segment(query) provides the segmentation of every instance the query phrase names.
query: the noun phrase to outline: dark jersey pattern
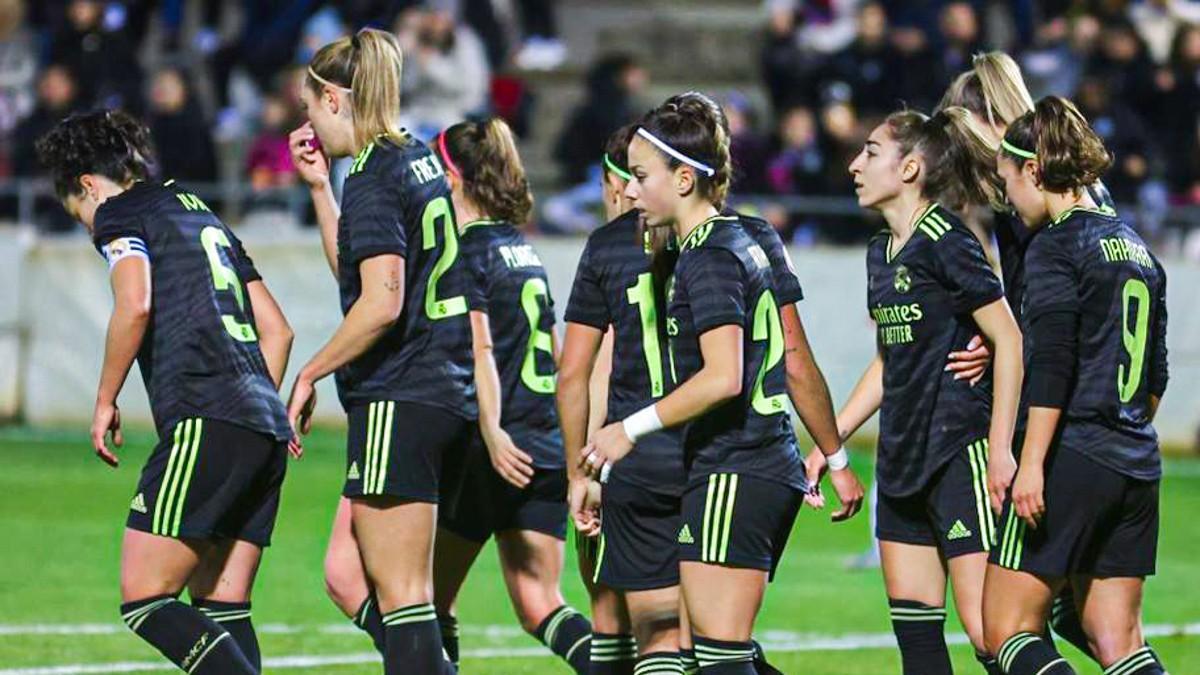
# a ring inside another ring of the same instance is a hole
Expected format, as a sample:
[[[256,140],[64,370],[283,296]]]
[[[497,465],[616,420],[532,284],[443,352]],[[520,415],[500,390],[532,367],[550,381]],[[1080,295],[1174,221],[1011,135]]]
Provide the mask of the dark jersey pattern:
[[[198,198],[169,181],[165,184],[139,183],[100,206],[95,217],[94,244],[113,263],[132,249],[144,249],[150,263],[152,291],[151,319],[137,357],[160,436],[168,432],[180,419],[196,417],[226,421],[286,441],[292,434],[285,409],[271,379],[258,344],[252,309],[246,285],[261,278],[237,237]]]
[[[651,270],[651,257],[643,242],[637,212],[630,211],[594,231],[589,237],[581,257],[564,320],[605,331],[612,325],[615,334],[612,369],[609,384],[606,424],[618,421],[665,396],[672,387],[666,343],[662,329],[661,308],[657,307]],[[613,479],[622,480],[657,491],[678,494],[682,491],[684,475],[681,436],[677,430],[665,430],[643,438],[625,459],[613,466]]]
[[[547,275],[539,257],[517,228],[508,223],[492,221],[478,221],[464,226],[461,238],[463,262],[468,275],[467,301],[469,310],[487,313],[493,342],[493,351],[501,382],[501,425],[521,448],[533,456],[535,467],[560,469],[564,462],[554,397],[556,371],[551,336],[555,324],[554,303],[549,291]]]
[[[1001,265],[1005,291],[1010,307],[1019,322],[1021,318],[1022,302],[1025,290],[1025,254],[1034,234],[1015,213],[1011,212],[995,212],[994,231]],[[1115,205],[1106,187],[1101,183],[1097,183],[1088,188],[1089,194],[1100,208],[1115,213]]]
[[[724,215],[736,215],[745,231],[759,244],[766,254],[771,266],[776,298],[779,308],[801,301],[804,296],[794,266],[780,235],[771,224],[760,218],[733,213]]]
[[[675,382],[682,383],[697,373],[703,364],[699,340],[704,332],[730,324],[744,328],[742,393],[692,421],[684,429],[684,443],[689,485],[696,485],[715,472],[737,472],[788,485],[799,490],[806,490],[806,480],[788,415],[783,337],[774,285],[774,272],[765,251],[741,224],[738,216],[716,216],[696,227],[682,243],[669,298],[668,332],[671,346],[669,358]]]
[[[988,433],[991,397],[990,375],[973,387],[944,370],[947,353],[962,349],[979,330],[970,315],[973,311],[1004,297],[1000,282],[986,260],[982,245],[958,218],[935,203],[918,218],[915,230],[900,251],[891,251],[892,235],[885,230],[871,239],[867,256],[868,286],[868,311],[877,327],[877,346],[884,364],[877,469],[880,490],[889,496],[902,497],[918,492],[945,462]]]
[[[1156,432],[1151,423],[1151,396],[1162,396],[1167,384],[1166,308],[1166,278],[1164,270],[1135,231],[1114,214],[1077,208],[1064,214],[1036,235],[1026,255],[1026,265],[1030,280],[1026,291],[1024,313],[1026,322],[1032,323],[1048,312],[1061,311],[1078,312],[1078,336],[1075,384],[1061,424],[1060,446],[1071,448],[1118,472],[1140,480],[1155,480],[1162,474]],[[1027,342],[1026,354],[1037,347]]]
[[[345,182],[337,245],[342,313],[346,313],[361,296],[360,262],[375,255],[394,254],[405,258],[404,307],[399,320],[366,352],[337,372],[338,392],[345,408],[381,400],[404,401],[439,406],[465,419],[477,417],[466,293],[466,276],[462,265],[457,263],[459,243],[449,195],[449,188],[440,163],[424,145],[409,137],[400,146],[382,139],[366,146],[356,157]]]

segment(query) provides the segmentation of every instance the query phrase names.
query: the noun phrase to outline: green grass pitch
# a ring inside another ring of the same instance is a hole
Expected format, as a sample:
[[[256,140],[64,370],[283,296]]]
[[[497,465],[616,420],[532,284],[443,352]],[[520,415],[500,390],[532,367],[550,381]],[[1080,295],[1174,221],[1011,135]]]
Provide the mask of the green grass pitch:
[[[92,456],[84,429],[50,431],[0,430],[0,525],[3,571],[0,575],[0,675],[150,671],[148,664],[166,662],[119,624],[118,558],[121,530],[140,467],[154,440],[146,433],[130,434],[119,470],[112,471]],[[799,518],[777,580],[770,588],[756,631],[783,672],[837,675],[898,673],[900,663],[893,647],[871,645],[885,639],[890,629],[879,571],[846,571],[844,561],[868,546],[868,521],[864,513],[848,524],[830,525],[826,515],[805,510]],[[352,629],[324,596],[321,568],[324,548],[343,475],[342,433],[323,430],[306,442],[306,458],[291,464],[273,547],[267,553],[253,602],[268,672],[330,673],[335,675],[382,672],[370,659],[371,645],[365,636]],[[1200,673],[1200,554],[1200,460],[1169,459],[1163,487],[1159,574],[1147,584],[1146,623],[1173,627],[1176,632],[1151,639],[1174,675]],[[567,673],[567,669],[516,627],[498,571],[494,551],[485,551],[464,590],[460,608],[464,674]],[[583,610],[587,601],[569,552],[563,584],[570,603]],[[952,647],[957,673],[981,673],[967,645]],[[1059,644],[1082,674],[1100,670],[1064,644]],[[857,466],[865,474],[870,468],[865,458]],[[948,629],[959,632],[953,617]]]

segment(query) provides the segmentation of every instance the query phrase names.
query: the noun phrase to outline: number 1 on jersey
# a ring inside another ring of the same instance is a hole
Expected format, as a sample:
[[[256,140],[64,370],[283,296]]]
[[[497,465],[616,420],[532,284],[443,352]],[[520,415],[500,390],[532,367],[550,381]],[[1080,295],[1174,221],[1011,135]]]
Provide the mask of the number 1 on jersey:
[[[651,385],[651,395],[656,398],[661,397],[664,392],[664,382],[659,335],[657,327],[657,314],[652,273],[643,273],[638,275],[637,283],[627,289],[628,303],[638,307],[641,323],[644,354]]]
[[[1128,369],[1123,363],[1118,365],[1117,386],[1121,403],[1128,403],[1139,389],[1144,369],[1145,351],[1148,334],[1150,299],[1150,292],[1145,282],[1139,279],[1129,279],[1124,285],[1122,291],[1122,330],[1123,344],[1130,358]],[[1129,321],[1131,300],[1136,300],[1135,317],[1132,330]]]

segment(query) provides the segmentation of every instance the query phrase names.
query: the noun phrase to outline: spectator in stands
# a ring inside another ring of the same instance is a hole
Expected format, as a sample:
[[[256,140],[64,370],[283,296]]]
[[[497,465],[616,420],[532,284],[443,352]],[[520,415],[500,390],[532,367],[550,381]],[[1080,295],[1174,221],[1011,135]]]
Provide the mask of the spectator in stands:
[[[1076,97],[1077,105],[1105,146],[1114,156],[1115,162],[1103,179],[1114,200],[1119,203],[1134,203],[1138,201],[1140,187],[1149,177],[1156,158],[1148,132],[1140,119],[1124,102],[1113,97],[1105,81],[1094,75],[1089,75],[1083,79]]]
[[[841,82],[849,87],[855,107],[863,114],[869,116],[883,116],[895,109],[902,94],[896,89],[898,56],[888,37],[888,19],[882,4],[878,2],[867,2],[860,7],[857,19],[857,31],[855,41],[834,56],[825,79],[827,86],[833,82]]]
[[[813,110],[806,106],[795,106],[784,113],[780,121],[778,135],[779,148],[769,161],[767,169],[767,181],[773,193],[784,195],[800,194],[819,195],[825,194],[824,173],[826,158],[819,143],[817,123]]]
[[[141,96],[142,72],[136,57],[134,48],[123,32],[107,30],[103,22],[104,4],[98,0],[72,0],[68,6],[67,22],[53,39],[50,51],[50,62],[65,64],[78,77],[81,99],[89,105],[123,108],[135,114],[143,109]]]
[[[920,110],[930,110],[938,101],[943,90],[941,67],[937,56],[930,43],[930,34],[919,25],[898,25],[892,31],[892,41],[897,54],[894,71],[896,77],[895,85],[902,94],[904,100],[908,106]]]
[[[1155,68],[1141,39],[1132,25],[1127,20],[1118,20],[1104,25],[1100,42],[1100,51],[1093,57],[1086,70],[1088,74],[1094,75],[1106,82],[1112,97],[1120,100],[1145,117],[1153,116],[1153,85]]]
[[[750,102],[744,94],[735,91],[728,93],[723,102],[723,107],[730,130],[730,152],[733,172],[730,190],[734,195],[755,195],[767,193],[768,189],[765,172],[769,156],[768,142],[758,130],[756,112]]]
[[[558,37],[555,9],[556,0],[518,0],[523,42],[521,47],[514,57],[514,61],[519,68],[529,70],[552,70],[559,67],[565,62],[567,54],[566,47]]]
[[[584,183],[599,184],[599,180],[589,180],[588,169],[598,165],[607,138],[620,127],[632,121],[639,112],[636,101],[647,84],[647,73],[632,55],[618,53],[603,56],[590,68],[587,78],[587,92],[584,101],[572,111],[556,143],[554,156],[560,165],[564,182],[572,186]]]
[[[975,9],[970,2],[959,0],[945,4],[939,15],[939,24],[941,43],[939,50],[939,62],[940,70],[936,75],[946,87],[954,76],[970,68],[972,56],[976,53],[982,51],[979,22]]]
[[[419,137],[425,140],[431,139],[440,131],[466,118],[486,111],[490,79],[489,66],[482,42],[470,28],[464,25],[457,25],[449,12],[412,9],[402,14],[397,22],[396,32],[406,59],[402,77],[403,112],[406,126]]]
[[[160,172],[163,177],[195,182],[214,182],[217,177],[216,155],[212,135],[199,106],[192,95],[190,86],[183,72],[169,67],[158,71],[152,78],[149,98],[150,110],[147,120],[155,145],[159,150]]]
[[[1146,45],[1150,56],[1156,64],[1166,64],[1170,56],[1173,41],[1177,33],[1187,25],[1200,24],[1200,3],[1195,0],[1142,0],[1129,6],[1129,16],[1139,35]]]
[[[816,99],[829,56],[847,47],[855,38],[857,31],[857,10],[862,0],[824,0],[817,2],[793,0],[766,0],[769,19],[767,35],[762,55],[762,67],[772,106],[777,113],[797,104],[812,104]]]
[[[1102,30],[1100,22],[1093,15],[1081,14],[1071,18],[1057,17],[1045,23],[1038,29],[1034,47],[1020,57],[1024,77],[1031,91],[1044,95],[1053,95],[1069,98],[1074,94],[1087,64],[1093,60]]]
[[[0,0],[0,137],[6,141],[18,123],[32,112],[34,104],[34,84],[37,66],[32,37],[24,25],[25,0]]]
[[[15,145],[13,154],[14,172],[17,176],[27,177],[39,175],[43,173],[36,156],[34,142],[52,128],[60,120],[79,109],[79,88],[75,77],[67,66],[60,64],[47,66],[38,76],[36,105],[31,115],[20,123],[13,135]]]
[[[1168,186],[1176,201],[1181,203],[1200,204],[1200,24],[1181,27],[1173,40],[1168,66],[1155,78],[1161,95],[1161,103],[1156,107],[1162,113],[1157,126],[1162,137],[1169,140],[1164,145]]]
[[[246,159],[246,169],[253,192],[257,193],[270,192],[277,188],[289,187],[296,184],[297,174],[291,158],[288,143],[288,132],[297,125],[296,117],[282,94],[269,94],[263,99],[258,133],[251,146]]]

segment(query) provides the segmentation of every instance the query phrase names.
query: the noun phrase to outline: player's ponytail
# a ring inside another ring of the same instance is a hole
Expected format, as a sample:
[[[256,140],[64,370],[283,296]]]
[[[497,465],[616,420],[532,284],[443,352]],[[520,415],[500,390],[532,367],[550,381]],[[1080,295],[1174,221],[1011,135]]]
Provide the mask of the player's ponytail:
[[[1005,52],[993,51],[974,55],[972,69],[957,76],[939,103],[939,109],[956,106],[963,107],[993,125],[1009,125],[1026,113],[1034,110],[1034,103],[1024,81],[1019,65]]]
[[[533,199],[512,131],[503,119],[497,117],[484,122],[463,122],[449,128],[435,140],[436,149],[448,171],[457,174],[463,183],[463,190],[468,199],[489,217],[520,225],[528,221],[533,205]]]
[[[994,150],[967,109],[960,107],[948,107],[929,117],[919,112],[907,110],[894,113],[885,120],[892,136],[900,146],[901,156],[917,152],[924,160],[924,175],[921,181],[921,194],[927,199],[940,202],[954,210],[961,210],[970,205],[989,205],[999,209],[1000,180],[995,171],[995,157]]]
[[[122,185],[149,178],[154,171],[155,159],[149,131],[142,123],[121,110],[99,110],[75,114],[58,123],[55,127],[36,142],[36,150],[40,161],[52,174],[57,194],[61,200],[71,194],[79,195],[82,190],[78,177],[88,173],[102,175]]]
[[[707,95],[694,91],[674,96],[650,112],[642,119],[638,133],[664,152],[669,167],[673,170],[686,163],[694,169],[700,194],[718,209],[723,209],[731,178],[730,143],[728,122],[719,105]]]
[[[1112,163],[1112,156],[1079,110],[1069,101],[1060,97],[1048,96],[1038,101],[1033,112],[1028,113],[1010,126],[1002,145],[1002,151],[1008,158],[1018,162],[1035,161],[1039,166],[1043,187],[1047,191],[1057,193],[1078,191],[1096,183]]]
[[[381,135],[395,143],[403,142],[405,135],[399,126],[400,110],[400,88],[403,58],[397,38],[389,32],[365,27],[352,36],[340,38],[326,45],[317,51],[310,63],[307,83],[316,93],[325,85],[341,89],[350,95],[355,145],[360,148]]]

